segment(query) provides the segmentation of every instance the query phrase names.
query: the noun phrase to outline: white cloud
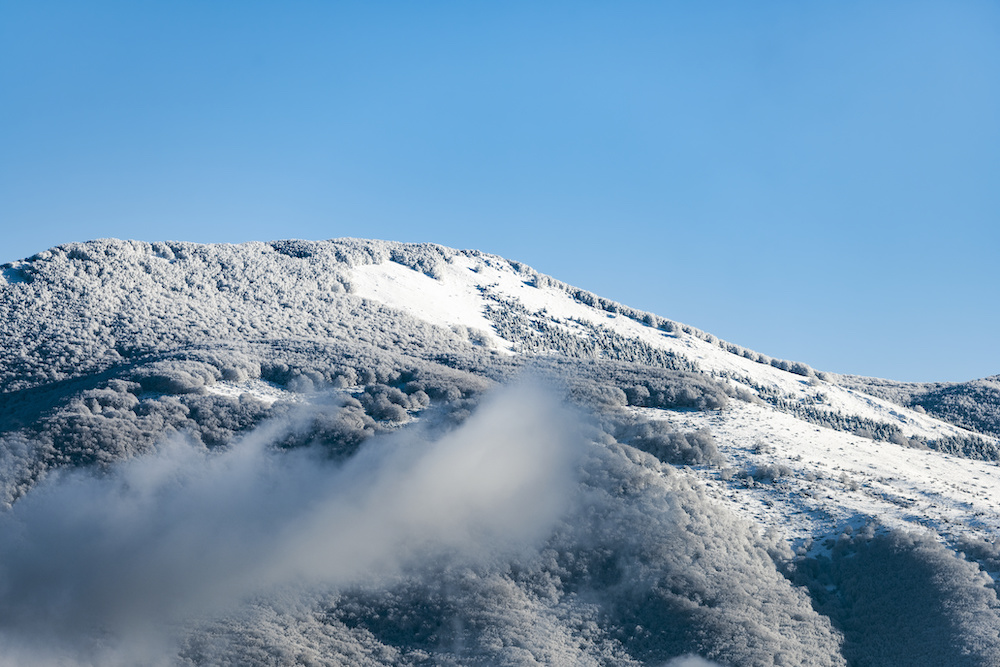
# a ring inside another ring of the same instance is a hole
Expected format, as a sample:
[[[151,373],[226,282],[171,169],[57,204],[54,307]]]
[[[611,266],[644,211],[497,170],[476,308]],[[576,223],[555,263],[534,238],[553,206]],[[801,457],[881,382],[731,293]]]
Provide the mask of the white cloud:
[[[442,436],[424,428],[373,439],[345,465],[335,465],[313,450],[277,451],[269,445],[308,420],[307,414],[260,426],[223,453],[211,453],[178,437],[163,443],[156,454],[121,464],[105,474],[78,471],[54,474],[18,502],[0,524],[0,627],[12,664],[23,663],[16,650],[27,651],[31,662],[133,662],[138,654],[162,655],[166,638],[160,628],[234,605],[252,594],[299,583],[339,586],[379,580],[445,557],[472,564],[536,546],[564,511],[573,486],[570,420],[540,392],[524,388],[502,392],[483,405],[464,425]]]

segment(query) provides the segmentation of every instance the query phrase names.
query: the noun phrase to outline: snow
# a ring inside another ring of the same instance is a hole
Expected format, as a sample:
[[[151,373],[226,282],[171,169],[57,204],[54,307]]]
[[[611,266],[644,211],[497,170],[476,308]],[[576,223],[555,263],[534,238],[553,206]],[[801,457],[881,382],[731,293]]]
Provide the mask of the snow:
[[[728,462],[737,472],[764,465],[785,466],[792,472],[773,482],[758,482],[748,485],[741,479],[722,480],[719,471],[703,467],[684,471],[703,480],[714,497],[749,520],[779,531],[793,543],[802,544],[814,536],[841,532],[847,524],[855,528],[874,518],[889,527],[930,528],[947,538],[973,534],[984,538],[1000,529],[1000,467],[995,462],[979,461],[867,439],[807,423],[765,406],[737,403],[718,413],[646,410],[650,418],[666,419],[675,430],[688,431],[709,427]]]
[[[875,516],[886,526],[929,527],[948,539],[969,533],[985,537],[1000,529],[1000,468],[996,464],[876,441],[808,423],[772,407],[733,401],[728,409],[715,413],[649,410],[651,418],[667,419],[675,430],[688,431],[709,427],[735,473],[763,465],[785,466],[791,472],[772,482],[747,482],[742,477],[724,481],[716,468],[686,469],[705,483],[714,497],[749,520],[783,534],[792,544],[809,545],[817,535],[835,535],[847,526],[859,527]],[[530,311],[558,321],[580,320],[694,359],[701,370],[734,384],[744,378],[831,411],[897,425],[908,438],[968,435],[963,429],[886,401],[827,382],[810,379],[730,353],[715,344],[686,333],[666,333],[629,318],[587,306],[556,287],[536,287],[506,263],[457,254],[432,278],[393,262],[354,268],[350,274],[354,293],[442,326],[463,326],[489,331],[502,349],[511,349],[515,342],[499,339],[484,316],[485,292],[517,300]],[[825,548],[817,541],[812,550]]]
[[[515,299],[532,312],[545,312],[547,317],[557,320],[579,320],[609,329],[623,336],[640,340],[654,347],[680,354],[696,362],[700,369],[720,378],[752,378],[755,383],[776,389],[792,398],[812,403],[818,401],[832,411],[897,425],[906,437],[921,436],[928,439],[969,434],[964,429],[889,402],[826,382],[811,383],[808,378],[733,354],[716,345],[686,333],[670,334],[623,316],[617,316],[576,301],[563,291],[552,287],[539,287],[526,283],[523,276],[506,263],[485,261],[481,258],[457,255],[443,267],[437,280],[394,262],[358,267],[349,272],[354,293],[406,312],[420,319],[443,326],[463,326],[489,332],[497,347],[508,350],[515,344],[498,337],[483,314],[486,303],[483,290]]]
[[[838,376],[806,377],[731,353],[707,335],[665,331],[576,300],[574,291],[507,260],[471,251],[356,240],[206,246],[109,241],[73,245],[43,253],[22,272],[19,263],[3,269],[0,290],[8,393],[62,400],[42,435],[82,434],[88,439],[75,452],[135,460],[147,472],[176,460],[194,463],[192,478],[201,480],[207,449],[164,450],[163,462],[147,454],[165,431],[205,426],[204,442],[236,444],[231,450],[212,444],[211,456],[250,452],[269,466],[285,460],[324,490],[330,469],[315,478],[317,462],[289,449],[276,458],[257,445],[273,441],[273,429],[330,429],[332,453],[340,454],[337,431],[387,433],[421,422],[409,435],[437,427],[410,405],[407,420],[385,426],[373,419],[362,393],[390,389],[392,373],[412,364],[436,390],[472,387],[449,416],[459,416],[487,385],[450,357],[516,373],[518,362],[469,347],[444,327],[509,355],[538,350],[526,321],[548,337],[554,327],[575,336],[595,336],[596,349],[555,334],[544,339],[553,354],[614,356],[613,344],[629,352],[649,346],[683,356],[713,380],[773,402],[733,399],[722,410],[698,411],[626,407],[640,422],[663,422],[665,431],[711,431],[724,461],[702,466],[667,466],[648,453],[612,443],[620,402],[605,406],[607,449],[597,445],[581,465],[600,494],[573,500],[585,513],[566,520],[555,544],[572,558],[554,560],[560,567],[582,557],[583,572],[624,541],[623,559],[640,553],[651,574],[631,578],[629,586],[661,581],[704,582],[748,595],[705,597],[698,585],[682,593],[698,600],[722,600],[732,620],[760,619],[749,638],[784,638],[813,612],[803,591],[793,591],[766,551],[783,541],[801,554],[822,555],[840,535],[866,525],[927,531],[950,548],[976,536],[992,542],[1000,527],[1000,465],[865,438],[807,422],[799,409],[826,410],[869,422],[897,425],[905,436],[932,439],[969,433],[950,424],[838,384]],[[557,616],[504,614],[529,597],[542,612],[547,602],[515,585],[501,568],[494,580],[435,583],[451,603],[466,590],[460,614],[487,603],[498,627],[520,636],[546,619],[582,619],[623,605],[580,607],[567,588],[559,589]],[[10,477],[8,507],[49,470],[25,433],[6,433],[1,467]],[[233,517],[268,518],[281,499],[252,475],[246,498],[265,490],[264,503],[210,502],[206,507],[237,510]],[[353,383],[352,372],[363,385],[340,388],[347,405],[336,417],[314,407],[321,395],[304,393],[305,386]],[[323,599],[321,615],[287,623],[295,632],[313,626],[354,638],[353,630],[327,622],[338,601]],[[490,466],[484,484],[537,472],[537,463],[514,460],[509,469]],[[1000,614],[964,601],[959,612],[986,616],[979,637],[995,640]],[[573,430],[542,405],[538,418],[551,430],[540,442],[550,444]],[[502,413],[501,426],[518,426],[537,402],[531,396]],[[830,632],[802,656],[832,656],[830,664],[842,664]],[[404,513],[433,500],[442,488],[435,480],[406,503]],[[626,390],[648,370],[624,362],[615,382]],[[565,636],[538,645],[563,647],[580,640],[573,624],[553,624]],[[486,487],[457,478],[471,493],[449,507],[466,506]],[[730,664],[765,664],[780,652],[761,648],[760,660],[727,659]],[[422,611],[428,607],[419,596],[391,608]],[[106,385],[64,382],[105,372]],[[481,446],[500,426],[477,430],[471,444]],[[179,387],[177,396],[146,391],[143,384]],[[264,410],[276,402],[299,401],[293,410]],[[831,626],[817,617],[803,637]],[[237,435],[239,429],[260,427],[263,437]],[[622,637],[641,626],[628,614]],[[369,456],[348,461],[376,460],[392,449],[384,447]],[[511,596],[496,598],[495,582],[504,583]],[[574,481],[555,496],[565,501],[577,486]],[[241,648],[252,634],[233,631]],[[64,551],[75,569],[79,549]],[[491,501],[484,505],[487,519],[497,518]],[[580,665],[583,649],[564,660]],[[975,577],[960,590],[983,588]],[[428,506],[432,526],[442,509]],[[387,521],[374,521],[374,530],[384,533]],[[205,400],[205,393],[240,401]],[[159,501],[149,507],[158,518],[163,508]],[[449,352],[438,365],[438,345]],[[753,643],[735,637],[741,651]],[[38,522],[43,538],[51,522]],[[786,664],[806,664],[785,654]],[[967,561],[963,573],[980,571]],[[26,572],[40,559],[28,557]],[[53,539],[38,543],[48,552]],[[266,640],[283,647],[283,637]]]
[[[686,357],[712,378],[751,393],[760,390],[778,394],[785,401],[899,427],[907,438],[969,435],[954,425],[831,382],[805,377],[728,352],[714,342],[685,332],[667,332],[577,301],[566,289],[500,257],[428,246],[408,247],[427,274],[388,258],[401,244],[348,240],[302,244],[303,258],[260,243],[237,246],[149,245],[120,241],[75,245],[36,262],[34,268],[66,282],[60,289],[88,287],[88,307],[78,313],[81,326],[66,338],[103,350],[113,344],[93,322],[95,309],[109,311],[105,318],[117,317],[120,303],[135,302],[144,319],[140,331],[171,321],[197,322],[198,329],[217,337],[255,336],[280,339],[330,336],[345,316],[331,306],[344,278],[352,299],[364,299],[438,327],[479,332],[474,337],[507,354],[516,354],[520,341],[502,339],[486,315],[486,306],[518,305],[574,335],[589,336],[593,326]],[[963,526],[985,537],[999,526],[1000,468],[992,464],[874,441],[808,423],[768,405],[752,405],[735,399],[725,411],[713,413],[672,412],[652,415],[683,431],[709,427],[735,473],[768,463],[792,471],[775,482],[747,484],[743,478],[724,480],[717,469],[692,469],[718,499],[750,519],[780,530],[794,540],[832,533],[876,515],[889,525],[927,526],[952,537]],[[267,404],[301,397],[257,378],[244,381],[208,384],[203,391],[229,397],[251,396]],[[50,303],[40,296],[11,308],[10,322],[29,317],[71,325],[45,313]],[[76,256],[117,257],[116,272],[98,279],[94,260],[70,260],[68,251]],[[3,286],[25,281],[19,263],[3,269]],[[9,335],[23,341],[43,335],[19,324],[9,326]],[[347,262],[336,259],[335,248],[362,259]],[[17,291],[46,285],[44,280],[35,285],[17,285]],[[109,279],[120,281],[119,292],[106,283]]]
[[[458,270],[449,271],[448,279],[435,279],[400,264],[390,261],[383,263],[356,267],[350,272],[351,290],[352,294],[377,301],[389,307],[405,311],[417,318],[444,327],[463,326],[490,334],[493,329],[483,314],[483,302],[481,297],[470,289],[470,285],[456,278]],[[493,342],[509,348],[509,343],[492,334]]]
[[[283,389],[273,383],[257,379],[251,379],[240,382],[219,381],[211,384],[205,385],[204,389],[207,393],[234,398],[239,398],[244,395],[248,395],[264,403],[269,406],[279,400],[297,402],[302,400],[301,395]]]

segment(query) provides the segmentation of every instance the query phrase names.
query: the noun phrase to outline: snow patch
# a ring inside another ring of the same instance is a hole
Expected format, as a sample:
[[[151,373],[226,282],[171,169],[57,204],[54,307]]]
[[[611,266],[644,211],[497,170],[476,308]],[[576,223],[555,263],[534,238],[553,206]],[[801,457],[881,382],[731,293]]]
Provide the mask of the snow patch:
[[[241,382],[233,382],[221,381],[205,386],[204,389],[207,393],[239,399],[245,393],[269,406],[279,400],[294,402],[302,400],[300,395],[283,389],[272,383],[257,379],[252,379]]]
[[[445,279],[438,280],[392,261],[383,263],[356,267],[350,271],[350,281],[353,294],[379,302],[391,308],[401,310],[429,323],[448,328],[459,326],[481,331],[501,347],[507,347],[507,343],[492,333],[492,325],[483,314],[483,300],[470,284],[455,279],[456,269],[444,268]]]

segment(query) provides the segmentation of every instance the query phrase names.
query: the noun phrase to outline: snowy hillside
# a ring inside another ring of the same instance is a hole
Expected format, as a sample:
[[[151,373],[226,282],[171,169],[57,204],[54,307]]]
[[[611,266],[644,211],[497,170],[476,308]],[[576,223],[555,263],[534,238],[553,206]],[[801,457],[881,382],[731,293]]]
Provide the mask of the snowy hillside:
[[[0,637],[9,647],[0,664],[135,664],[657,664],[693,655],[730,665],[1000,664],[1000,611],[994,578],[1000,575],[1000,449],[995,378],[962,385],[910,385],[817,372],[804,364],[766,357],[687,326],[602,299],[498,256],[434,246],[346,239],[214,245],[106,240],[62,246],[2,267],[0,310],[0,498],[7,508],[0,524]]]

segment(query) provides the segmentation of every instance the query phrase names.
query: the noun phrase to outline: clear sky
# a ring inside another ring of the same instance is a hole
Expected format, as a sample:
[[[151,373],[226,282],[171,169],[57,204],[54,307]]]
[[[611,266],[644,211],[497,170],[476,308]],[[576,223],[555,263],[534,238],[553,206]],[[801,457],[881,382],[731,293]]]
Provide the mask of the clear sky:
[[[1000,372],[1000,3],[993,1],[573,2],[94,1],[0,0],[0,262],[18,259],[60,243],[104,237],[211,242],[352,236],[438,243],[500,254],[610,298],[692,325],[773,356],[803,361],[819,369],[909,380],[967,380]]]

